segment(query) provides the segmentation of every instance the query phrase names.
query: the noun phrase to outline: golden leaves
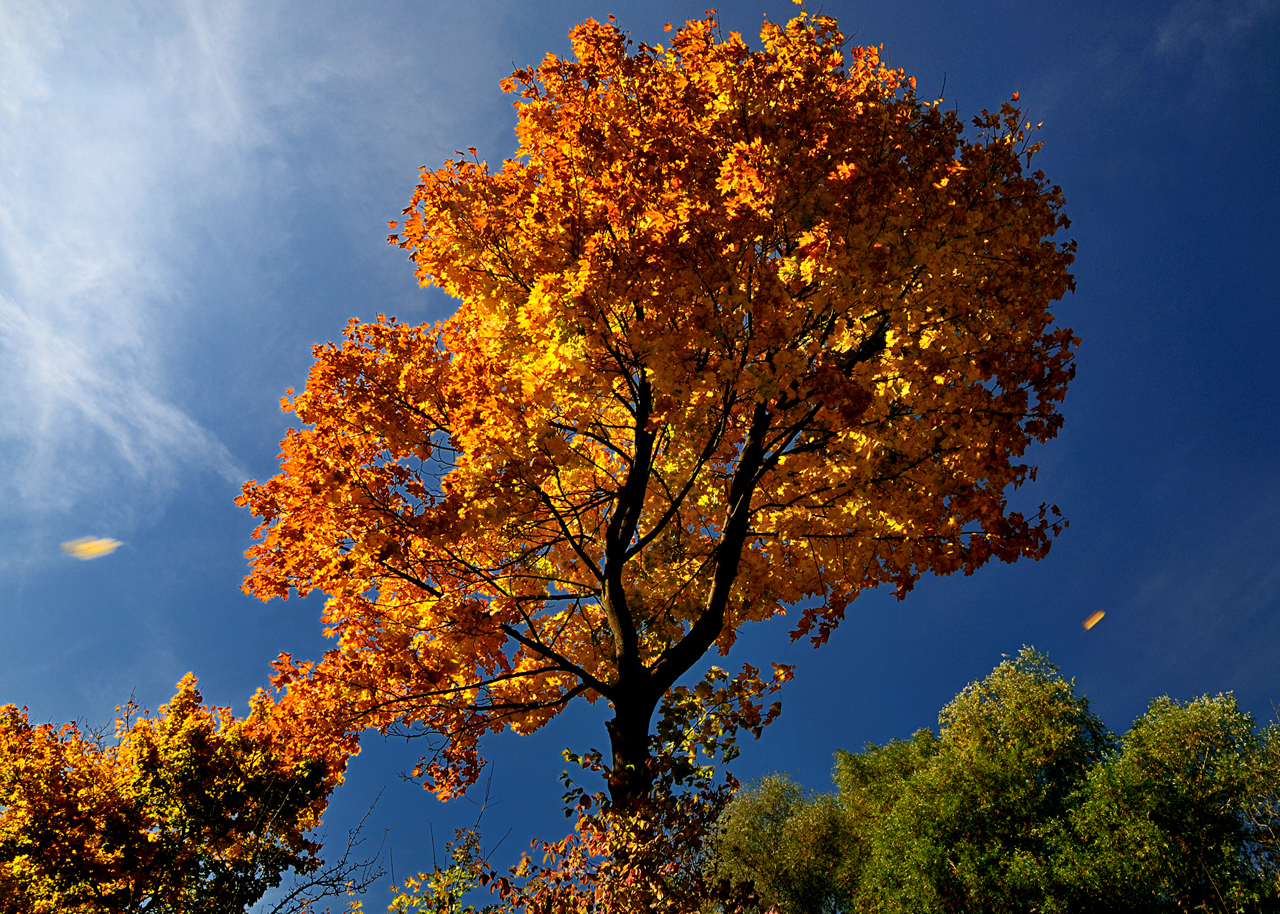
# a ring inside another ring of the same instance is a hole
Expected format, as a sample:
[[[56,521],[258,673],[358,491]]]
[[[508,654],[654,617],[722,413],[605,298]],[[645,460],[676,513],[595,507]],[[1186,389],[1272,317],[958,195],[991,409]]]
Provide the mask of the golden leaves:
[[[118,709],[115,741],[82,732],[75,724],[31,726],[25,709],[0,706],[0,842],[10,853],[0,854],[0,877],[7,901],[32,910],[83,911],[128,910],[150,895],[183,910],[206,910],[225,900],[226,878],[235,879],[242,902],[252,905],[291,866],[303,872],[317,868],[319,845],[305,837],[318,823],[337,774],[317,759],[288,751],[298,740],[258,716],[238,720],[229,710],[202,706],[194,677],[187,674],[173,698],[154,715],[140,715],[132,703]]]
[[[323,590],[334,652],[286,677],[295,710],[347,740],[358,728],[426,727],[443,738],[422,769],[442,793],[462,789],[478,769],[478,736],[506,725],[530,733],[577,695],[615,697],[624,647],[647,676],[708,617],[712,644],[728,651],[739,625],[805,605],[793,634],[825,640],[859,591],[889,583],[901,596],[924,574],[971,573],[989,559],[1039,558],[1062,525],[1052,507],[1027,517],[1007,509],[1006,491],[1027,481],[1026,448],[1055,436],[1077,341],[1048,310],[1071,286],[1072,247],[1051,240],[1066,224],[1060,191],[1024,168],[1026,131],[1011,105],[982,118],[974,141],[954,114],[916,99],[911,79],[882,65],[877,48],[847,48],[832,18],[801,16],[784,26],[766,24],[758,52],[708,19],[686,23],[665,50],[630,46],[616,26],[589,20],[572,31],[574,56],[516,72],[504,87],[519,94],[518,155],[494,168],[462,155],[423,174],[391,240],[410,253],[418,279],[460,299],[456,314],[436,326],[352,322],[341,345],[319,346],[306,390],[286,404],[306,426],[285,437],[278,476],[246,487],[240,501],[262,519],[246,589],[263,598]]]

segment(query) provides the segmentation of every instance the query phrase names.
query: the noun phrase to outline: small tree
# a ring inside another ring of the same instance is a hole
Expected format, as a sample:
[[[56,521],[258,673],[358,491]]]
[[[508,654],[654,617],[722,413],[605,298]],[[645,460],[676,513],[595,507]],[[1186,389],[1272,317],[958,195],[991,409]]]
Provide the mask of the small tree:
[[[332,760],[298,753],[299,742],[280,730],[269,703],[259,699],[251,716],[238,720],[229,710],[202,706],[195,678],[188,675],[156,716],[137,716],[133,705],[124,706],[114,741],[82,732],[76,725],[30,725],[25,711],[9,705],[0,708],[0,908],[7,912],[211,912],[241,914],[292,870],[299,879],[275,911],[305,911],[319,896],[344,894],[348,885],[365,884],[377,875],[369,864],[353,862],[347,854],[328,868],[319,856],[320,844],[310,836],[340,775],[345,756]]]
[[[585,22],[570,33],[576,59],[549,58],[503,84],[517,96],[519,152],[495,171],[471,154],[424,173],[392,241],[409,251],[420,280],[460,299],[456,314],[435,326],[351,322],[344,344],[319,346],[305,391],[283,402],[305,425],[285,437],[278,476],[246,485],[241,502],[261,518],[245,589],[264,599],[327,592],[323,620],[338,645],[316,664],[281,657],[277,680],[294,712],[337,741],[370,726],[436,737],[416,772],[444,798],[474,783],[484,731],[534,732],[577,697],[610,703],[608,784],[616,803],[639,802],[651,788],[650,727],[660,701],[712,648],[727,654],[741,626],[800,608],[791,636],[823,643],[860,591],[889,583],[902,598],[923,574],[971,573],[990,559],[1042,558],[1058,528],[1056,508],[1028,517],[1009,509],[1005,494],[1035,475],[1022,458],[1029,445],[1056,435],[1076,342],[1047,309],[1071,287],[1072,245],[1050,241],[1066,224],[1061,193],[1027,165],[1036,150],[1014,105],[976,117],[977,140],[966,140],[958,117],[916,97],[913,81],[883,65],[875,48],[849,48],[832,18],[800,16],[784,26],[765,24],[760,52],[708,19],[686,23],[666,49],[631,43],[612,23]],[[739,696],[758,696],[790,675],[777,666],[771,679],[745,669],[731,685]]]
[[[810,795],[784,775],[771,775],[736,796],[717,821],[708,865],[714,877],[749,889],[761,908],[817,914],[837,914],[848,909],[850,886],[847,872],[857,863],[862,835],[857,827],[859,819],[849,815],[835,796]]]

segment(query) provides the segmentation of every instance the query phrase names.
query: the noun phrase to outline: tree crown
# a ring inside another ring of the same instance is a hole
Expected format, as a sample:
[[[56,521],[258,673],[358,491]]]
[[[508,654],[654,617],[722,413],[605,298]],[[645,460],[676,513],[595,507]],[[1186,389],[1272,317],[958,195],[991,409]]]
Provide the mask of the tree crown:
[[[343,345],[320,345],[305,391],[283,402],[305,425],[285,437],[280,475],[246,485],[242,502],[262,518],[246,589],[263,598],[321,590],[330,595],[323,620],[339,643],[318,665],[282,660],[278,681],[321,727],[426,730],[443,738],[418,772],[444,797],[474,781],[479,734],[490,729],[536,730],[576,695],[613,704],[614,780],[645,762],[649,721],[662,696],[713,646],[727,654],[741,625],[801,608],[791,636],[825,641],[859,591],[887,583],[903,596],[924,573],[971,572],[992,558],[1042,557],[1060,526],[1049,508],[1030,518],[1009,509],[1005,493],[1035,475],[1023,452],[1057,433],[1076,340],[1047,311],[1069,288],[1073,246],[1050,240],[1066,223],[1061,192],[1027,166],[1036,149],[1012,103],[976,119],[978,139],[966,140],[958,117],[917,99],[911,79],[883,65],[876,48],[847,48],[832,18],[800,16],[784,26],[766,23],[758,52],[708,19],[686,23],[666,48],[632,44],[614,24],[589,21],[572,30],[574,59],[549,58],[503,84],[518,97],[518,153],[495,170],[471,154],[426,171],[391,239],[409,252],[420,280],[458,298],[458,312],[438,325],[351,322]],[[761,695],[764,679],[744,669],[737,694]]]

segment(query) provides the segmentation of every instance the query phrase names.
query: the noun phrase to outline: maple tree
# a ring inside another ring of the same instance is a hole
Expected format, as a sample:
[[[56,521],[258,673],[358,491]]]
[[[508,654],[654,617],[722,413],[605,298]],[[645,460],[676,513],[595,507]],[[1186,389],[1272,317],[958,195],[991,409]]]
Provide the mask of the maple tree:
[[[802,15],[783,26],[766,22],[757,52],[710,17],[685,24],[666,48],[633,44],[613,22],[584,22],[570,33],[574,55],[516,71],[503,87],[517,96],[519,151],[493,170],[472,151],[423,174],[392,240],[410,253],[419,280],[459,299],[455,315],[435,325],[351,321],[343,343],[318,346],[305,390],[282,401],[303,423],[283,440],[279,475],[246,485],[240,502],[261,518],[245,588],[262,599],[326,592],[323,622],[337,646],[316,662],[281,656],[275,668],[282,707],[333,744],[352,748],[361,728],[418,733],[434,741],[415,772],[444,798],[475,782],[485,731],[534,732],[578,696],[612,706],[606,774],[615,802],[639,801],[652,786],[651,725],[660,703],[712,648],[726,655],[742,625],[797,610],[792,636],[824,643],[860,591],[888,583],[903,597],[923,574],[970,573],[991,559],[1042,558],[1062,524],[1054,507],[1026,516],[1009,508],[1007,493],[1035,476],[1024,451],[1056,435],[1077,341],[1048,311],[1070,288],[1074,244],[1052,241],[1067,224],[1061,191],[1029,166],[1037,147],[1013,102],[977,116],[972,139],[955,113],[917,98],[913,80],[883,64],[876,48],[848,47],[833,18]],[[728,694],[733,714],[768,721],[764,696],[791,675],[778,664],[769,675],[749,667],[679,693],[695,703]]]
[[[204,706],[193,675],[180,681],[175,696],[154,715],[139,715],[133,703],[121,707],[114,741],[72,725],[32,725],[24,708],[0,706],[0,909],[13,912],[184,911],[243,912],[292,870],[298,877],[274,911],[308,911],[316,898],[344,893],[348,884],[363,885],[375,874],[368,863],[350,858],[351,844],[335,863],[325,866],[318,842],[309,837],[343,771],[345,757],[299,753],[300,740],[282,726],[268,697],[259,695],[248,718],[237,718],[227,709]]]

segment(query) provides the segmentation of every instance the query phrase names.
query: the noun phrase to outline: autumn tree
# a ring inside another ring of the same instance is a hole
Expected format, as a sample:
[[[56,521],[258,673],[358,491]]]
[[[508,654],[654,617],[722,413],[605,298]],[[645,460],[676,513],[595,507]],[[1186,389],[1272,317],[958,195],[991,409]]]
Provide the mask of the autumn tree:
[[[365,728],[421,733],[435,740],[416,772],[442,797],[462,791],[478,776],[480,735],[505,728],[529,734],[578,697],[609,703],[607,780],[615,801],[638,801],[651,787],[650,728],[659,703],[714,650],[726,655],[743,625],[795,611],[792,636],[824,643],[860,591],[888,584],[902,598],[923,574],[971,573],[988,561],[1043,557],[1060,525],[1052,507],[1026,517],[1008,506],[1008,492],[1035,477],[1023,454],[1057,433],[1076,342],[1047,309],[1070,288],[1074,245],[1051,240],[1066,225],[1061,191],[1028,165],[1037,149],[1013,103],[976,117],[971,138],[956,114],[917,97],[913,81],[882,63],[876,48],[848,47],[833,18],[801,15],[784,26],[765,23],[758,52],[710,18],[685,24],[665,48],[632,43],[614,24],[588,21],[571,31],[573,56],[517,71],[503,87],[517,96],[519,150],[494,170],[472,153],[426,171],[390,240],[408,251],[420,281],[458,299],[454,316],[435,325],[351,321],[343,344],[318,346],[305,391],[282,402],[302,423],[284,438],[279,475],[246,485],[241,502],[261,518],[245,589],[263,599],[326,592],[323,622],[337,646],[316,663],[280,658],[276,681],[292,711],[338,742]],[[747,667],[730,682],[737,712],[765,719],[764,693],[791,674],[777,666],[771,675]],[[720,686],[708,681],[685,694],[701,699]]]
[[[379,874],[371,862],[351,857],[351,844],[326,864],[312,835],[332,790],[340,780],[345,759],[299,753],[302,742],[281,728],[265,695],[247,718],[237,718],[227,709],[204,706],[192,675],[180,681],[176,695],[153,716],[123,705],[114,740],[71,725],[31,724],[25,709],[0,706],[0,909],[17,914],[128,912],[244,912],[292,870],[297,878],[273,910],[303,912],[317,898],[345,894],[348,885],[363,885]]]

